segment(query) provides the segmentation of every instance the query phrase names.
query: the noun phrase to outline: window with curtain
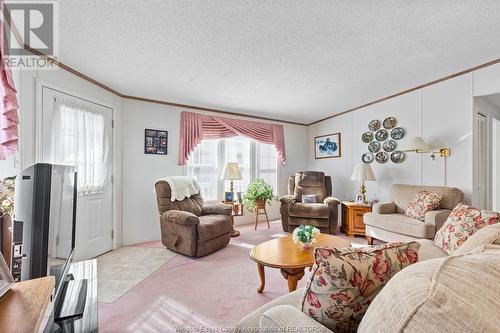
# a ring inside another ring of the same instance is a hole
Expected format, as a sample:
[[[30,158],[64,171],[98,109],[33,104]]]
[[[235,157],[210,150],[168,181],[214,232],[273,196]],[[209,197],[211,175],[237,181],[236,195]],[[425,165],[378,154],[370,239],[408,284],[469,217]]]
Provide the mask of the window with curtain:
[[[256,149],[257,147],[257,165],[256,170],[258,178],[262,178],[266,183],[272,186],[277,195],[277,174],[276,169],[278,161],[276,150],[274,146],[270,144],[266,144],[258,143]]]
[[[218,153],[220,140],[204,140],[198,145],[196,150],[191,154],[187,168],[187,176],[191,177],[196,179],[200,185],[200,192],[205,201],[217,201],[219,177],[220,177],[218,163]]]
[[[231,137],[231,138],[212,140],[203,140],[196,148],[189,158],[186,165],[187,175],[196,179],[200,184],[202,195],[205,201],[211,201],[222,200],[224,196],[224,192],[228,190],[230,181],[219,180],[225,164],[229,162],[237,162],[240,167],[243,179],[234,181],[234,192],[244,192],[250,183],[257,178],[262,178],[277,191],[277,171],[278,159],[276,149],[273,145],[263,144],[241,136]]]
[[[78,175],[78,193],[81,195],[89,195],[103,192],[103,189],[107,181],[108,150],[109,144],[106,129],[106,119],[100,111],[94,110],[90,107],[79,103],[73,100],[66,100],[55,97],[54,108],[53,128],[52,139],[52,146],[54,154],[54,162],[60,164],[76,165]]]

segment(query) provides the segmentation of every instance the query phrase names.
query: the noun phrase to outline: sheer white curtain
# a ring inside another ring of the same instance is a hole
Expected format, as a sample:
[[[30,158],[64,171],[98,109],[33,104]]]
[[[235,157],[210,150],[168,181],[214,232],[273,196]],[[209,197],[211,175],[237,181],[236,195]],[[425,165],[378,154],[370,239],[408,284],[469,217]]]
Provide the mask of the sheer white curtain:
[[[67,100],[56,97],[54,103],[54,112],[52,138],[52,145],[55,163],[76,165],[78,173],[78,193],[81,195],[89,195],[103,192],[103,188],[106,184],[108,180],[107,168],[109,155],[108,135],[106,129],[106,119],[101,111],[95,110],[88,106],[72,100]]]

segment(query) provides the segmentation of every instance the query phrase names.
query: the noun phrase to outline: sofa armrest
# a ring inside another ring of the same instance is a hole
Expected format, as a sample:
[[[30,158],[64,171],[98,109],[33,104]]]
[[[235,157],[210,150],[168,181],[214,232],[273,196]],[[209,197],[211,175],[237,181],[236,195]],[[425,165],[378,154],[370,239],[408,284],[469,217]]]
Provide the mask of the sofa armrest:
[[[171,223],[173,223],[183,225],[195,225],[199,224],[199,218],[195,215],[191,213],[185,211],[175,210],[171,210],[164,212],[162,216],[164,221]]]
[[[232,211],[232,207],[230,205],[221,203],[215,203],[211,204],[203,205],[202,210],[202,215],[216,214],[220,214],[224,215],[231,216]]]
[[[294,196],[292,195],[284,195],[284,196],[280,198],[280,202],[283,204],[291,205],[292,204],[296,201]]]
[[[439,209],[437,210],[427,211],[424,217],[424,223],[427,224],[434,225],[436,229],[434,230],[438,231],[442,226],[447,219],[451,212],[451,210],[445,209]]]
[[[306,314],[302,312],[292,305],[279,305],[268,310],[263,313],[260,318],[260,332],[311,332],[329,333],[333,332]]]
[[[334,197],[329,196],[324,199],[323,203],[330,207],[331,206],[335,205],[339,205],[340,204],[340,200]]]
[[[385,203],[375,203],[372,207],[372,212],[380,214],[391,214],[396,213],[396,204],[393,202],[387,202]]]

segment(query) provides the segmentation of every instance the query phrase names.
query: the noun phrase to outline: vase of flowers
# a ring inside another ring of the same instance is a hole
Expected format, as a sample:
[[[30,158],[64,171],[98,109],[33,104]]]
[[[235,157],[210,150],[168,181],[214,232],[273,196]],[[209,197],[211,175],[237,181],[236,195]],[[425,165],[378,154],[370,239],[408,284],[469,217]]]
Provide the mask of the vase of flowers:
[[[316,240],[316,235],[320,234],[320,230],[314,226],[308,225],[301,225],[293,231],[292,237],[295,243],[299,243],[303,250],[307,250],[311,248]]]

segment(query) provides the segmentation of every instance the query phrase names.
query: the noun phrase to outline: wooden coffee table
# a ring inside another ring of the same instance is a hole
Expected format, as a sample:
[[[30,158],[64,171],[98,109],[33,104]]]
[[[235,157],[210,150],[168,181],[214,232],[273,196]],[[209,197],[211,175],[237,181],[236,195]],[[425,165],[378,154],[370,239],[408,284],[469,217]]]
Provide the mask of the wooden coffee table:
[[[283,276],[287,281],[289,292],[296,290],[298,281],[304,276],[306,267],[311,267],[314,263],[314,248],[303,250],[300,245],[293,242],[292,236],[287,236],[264,242],[253,248],[250,254],[251,260],[256,261],[261,284],[257,290],[258,294],[263,292],[265,285],[265,273],[264,266],[280,269]],[[334,248],[341,248],[351,246],[350,242],[339,237],[327,234],[321,234],[317,236],[317,240],[314,246],[322,246]]]

